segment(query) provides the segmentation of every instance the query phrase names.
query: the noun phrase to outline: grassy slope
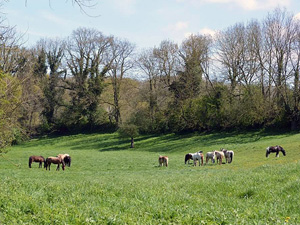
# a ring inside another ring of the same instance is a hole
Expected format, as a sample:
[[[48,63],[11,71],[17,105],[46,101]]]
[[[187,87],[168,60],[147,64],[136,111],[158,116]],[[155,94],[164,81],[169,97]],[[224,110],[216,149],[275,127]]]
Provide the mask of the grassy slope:
[[[9,161],[0,158],[0,224],[20,224],[25,223],[38,224],[164,224],[282,224],[286,222],[293,224],[300,223],[299,201],[300,151],[300,134],[266,134],[258,132],[249,133],[222,133],[202,135],[193,134],[185,135],[144,136],[136,140],[136,149],[128,149],[129,141],[120,141],[116,134],[101,134],[79,135],[33,140],[22,145],[12,147],[5,157],[20,167],[15,166]],[[232,164],[214,165],[209,164],[203,167],[195,167],[184,164],[184,157],[186,153],[202,150],[206,152],[223,147],[235,150],[235,157]],[[69,153],[72,157],[72,166],[64,171],[55,171],[53,164],[50,172],[38,168],[38,164],[34,164],[32,169],[28,169],[28,156],[33,155],[54,156],[60,153]],[[287,157],[271,155],[267,160],[265,156],[265,147],[278,144],[282,145],[287,150]],[[157,161],[159,154],[168,155],[170,159],[169,168],[159,168]]]

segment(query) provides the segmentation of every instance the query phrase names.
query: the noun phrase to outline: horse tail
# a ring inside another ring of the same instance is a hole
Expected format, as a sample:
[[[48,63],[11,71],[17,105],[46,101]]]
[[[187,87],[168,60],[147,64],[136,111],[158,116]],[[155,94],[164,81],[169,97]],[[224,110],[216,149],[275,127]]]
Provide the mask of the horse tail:
[[[231,163],[233,159],[233,152],[230,152],[230,159],[229,163]]]
[[[29,160],[29,168],[31,168],[32,161],[32,157],[30,155]]]

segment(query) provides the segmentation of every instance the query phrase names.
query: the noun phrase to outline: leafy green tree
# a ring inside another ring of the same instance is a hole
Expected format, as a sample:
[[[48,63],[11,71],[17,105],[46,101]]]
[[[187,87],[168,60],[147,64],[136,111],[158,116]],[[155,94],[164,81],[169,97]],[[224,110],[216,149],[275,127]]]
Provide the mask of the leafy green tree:
[[[15,138],[15,134],[16,130],[21,130],[20,123],[19,125],[18,120],[21,115],[18,109],[20,102],[21,104],[21,100],[22,90],[19,81],[15,78],[7,74],[0,72],[0,154],[3,150],[1,149],[11,144]]]

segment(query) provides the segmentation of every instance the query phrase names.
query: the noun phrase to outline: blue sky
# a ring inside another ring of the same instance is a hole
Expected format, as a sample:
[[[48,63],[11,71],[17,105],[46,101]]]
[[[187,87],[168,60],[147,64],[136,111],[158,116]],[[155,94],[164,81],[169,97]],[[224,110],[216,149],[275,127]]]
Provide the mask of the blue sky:
[[[300,17],[300,0],[95,0],[97,3],[96,7],[85,9],[89,16],[81,12],[78,6],[73,6],[71,0],[27,0],[27,5],[25,0],[10,0],[3,5],[1,10],[9,25],[16,27],[17,31],[23,34],[27,46],[33,45],[42,38],[54,38],[59,37],[63,38],[69,36],[73,31],[79,27],[89,27],[94,28],[107,35],[113,35],[120,38],[124,38],[134,43],[140,48],[145,48],[158,46],[160,42],[167,39],[179,43],[190,34],[207,33],[212,33],[218,30],[223,30],[236,23],[241,22],[246,23],[254,18],[260,21],[264,18],[277,7],[284,7],[290,12]]]

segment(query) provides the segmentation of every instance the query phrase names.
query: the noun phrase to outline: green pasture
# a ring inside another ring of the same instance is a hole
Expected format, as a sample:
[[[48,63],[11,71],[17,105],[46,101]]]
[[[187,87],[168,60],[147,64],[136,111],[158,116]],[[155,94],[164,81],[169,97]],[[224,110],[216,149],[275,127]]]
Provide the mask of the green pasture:
[[[83,134],[59,137],[35,139],[21,145],[11,147],[8,152],[0,157],[0,224],[300,224],[300,134],[295,133],[275,134],[258,132],[199,134],[179,135],[171,134],[159,136],[142,136],[136,139],[135,148],[130,150],[130,140],[119,140],[117,133],[105,134]],[[232,164],[196,166],[184,165],[184,155],[190,152],[219,150],[221,147],[236,151]],[[60,153],[69,153],[72,158],[72,164],[63,171],[56,171],[53,164],[50,171],[38,168],[38,164],[33,162],[32,169],[28,168],[28,159],[30,155],[55,156]],[[269,158],[265,157],[265,147],[276,144],[283,146],[287,154],[276,159],[273,153]],[[169,168],[158,167],[158,155],[169,155]]]

